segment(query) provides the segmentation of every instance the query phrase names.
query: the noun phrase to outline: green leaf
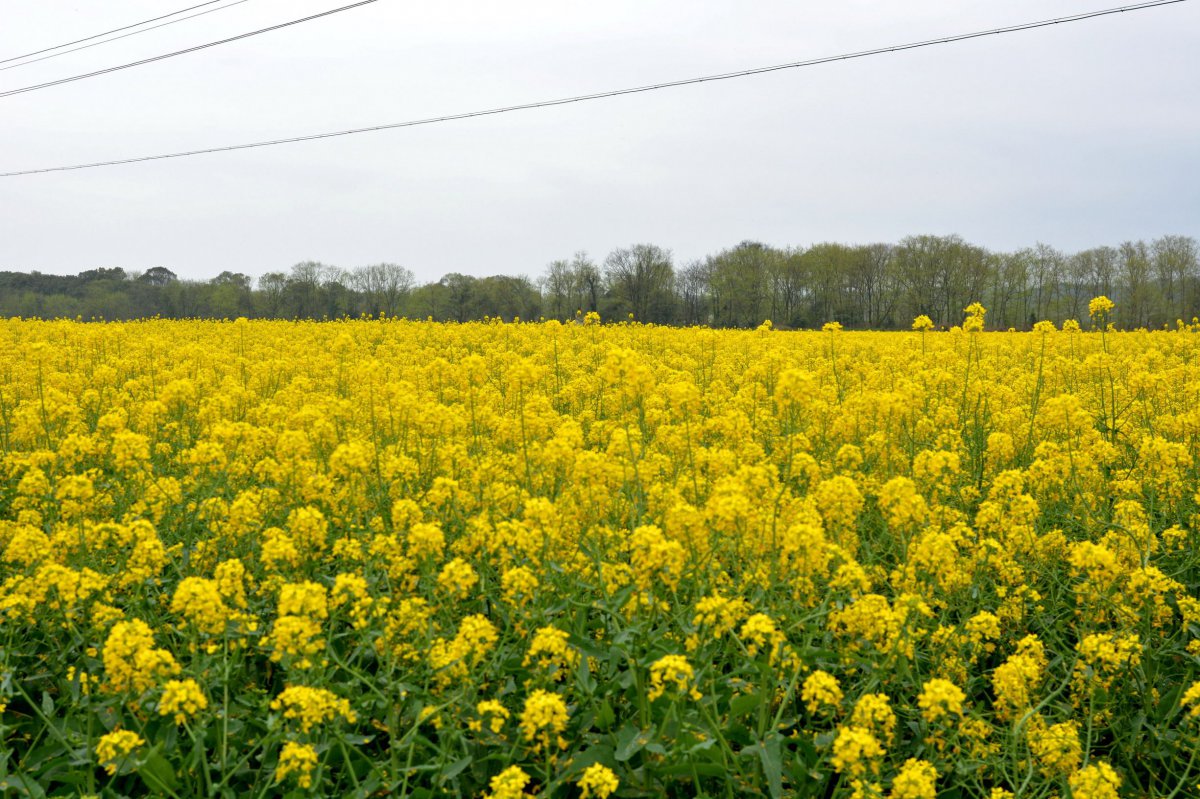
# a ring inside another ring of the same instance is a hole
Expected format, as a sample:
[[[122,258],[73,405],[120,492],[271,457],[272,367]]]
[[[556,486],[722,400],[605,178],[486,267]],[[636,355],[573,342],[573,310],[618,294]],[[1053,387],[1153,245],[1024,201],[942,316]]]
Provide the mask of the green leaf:
[[[444,780],[448,780],[453,778],[459,774],[464,770],[473,762],[471,756],[467,756],[455,761],[443,769],[439,775],[439,779]]]
[[[758,746],[759,755],[772,799],[779,799],[782,795],[782,763],[780,742],[778,736],[772,736]]]
[[[585,694],[590,695],[594,694],[597,686],[595,679],[591,675],[588,657],[581,658],[576,671],[576,681],[578,686],[582,689]]]
[[[596,713],[596,718],[595,723],[597,728],[605,732],[612,727],[616,719],[614,710],[610,701],[606,698],[602,703]]]
[[[137,770],[138,775],[149,789],[160,791],[164,790],[174,791],[178,784],[177,778],[173,767],[156,748],[150,751],[144,759],[141,765]]]
[[[772,736],[765,741],[760,741],[752,745],[744,747],[739,754],[747,757],[757,755],[768,783],[768,788],[773,799],[778,799],[782,794],[782,762],[780,744],[778,736]]]
[[[36,782],[20,775],[10,775],[0,780],[0,794],[7,796],[12,795],[34,799],[40,799],[46,796],[44,788]]]
[[[761,692],[756,692],[749,694],[743,694],[736,697],[730,702],[730,719],[739,718],[750,713],[759,707],[763,701],[763,696]]]
[[[721,763],[707,762],[693,762],[691,763],[680,763],[665,765],[655,769],[656,773],[667,776],[691,776],[693,773],[702,777],[727,777],[727,770]]]
[[[617,735],[617,746],[614,757],[617,762],[625,762],[644,747],[650,739],[650,735],[630,724],[625,726]]]
[[[611,765],[614,761],[614,753],[612,747],[604,744],[599,744],[592,746],[570,759],[569,765],[564,770],[564,775],[572,778],[582,773],[587,767],[597,763]]]

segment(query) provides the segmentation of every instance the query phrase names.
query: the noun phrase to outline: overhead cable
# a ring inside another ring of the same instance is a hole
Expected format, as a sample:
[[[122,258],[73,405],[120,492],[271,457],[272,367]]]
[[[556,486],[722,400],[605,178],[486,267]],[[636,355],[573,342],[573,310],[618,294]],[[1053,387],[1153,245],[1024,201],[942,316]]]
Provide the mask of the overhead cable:
[[[161,154],[0,173],[0,178],[128,164],[310,141],[378,131],[420,126],[628,95],[715,81],[719,81],[872,56],[1051,26],[1132,11],[1142,10],[1185,2],[1189,0],[1154,0],[1147,2],[974,32],[787,63],[581,95],[399,122],[277,139]]]
[[[227,5],[199,12],[177,19],[164,22],[117,36],[55,52],[7,66],[0,67],[0,71],[5,71],[22,67],[75,52],[99,46],[168,26],[180,23],[194,18],[226,10],[249,1],[250,0],[235,0]]]
[[[38,55],[111,34],[126,30],[173,16],[198,8],[220,2],[222,0],[209,0],[205,2],[163,15],[100,33],[91,36],[21,55],[0,59],[0,64],[23,59],[31,56]]]
[[[379,0],[359,0],[359,2],[322,12],[298,19],[219,40],[148,58],[83,74],[68,77],[33,85],[0,92],[0,98],[16,95],[89,78],[160,61],[177,56],[191,53],[321,18],[376,2]]]

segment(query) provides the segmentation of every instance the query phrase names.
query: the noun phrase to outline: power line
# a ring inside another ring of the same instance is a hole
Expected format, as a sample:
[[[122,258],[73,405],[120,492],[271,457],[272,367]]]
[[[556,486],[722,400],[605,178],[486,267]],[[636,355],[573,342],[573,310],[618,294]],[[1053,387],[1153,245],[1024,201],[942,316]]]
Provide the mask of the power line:
[[[189,15],[184,17],[137,30],[107,39],[52,53],[8,66],[0,67],[0,71],[5,71],[26,66],[74,52],[91,48],[175,24],[201,16],[225,10],[250,1],[248,0],[236,0],[226,5]],[[5,61],[18,60],[16,59],[8,59]],[[0,63],[7,63],[4,61],[0,61]],[[59,47],[66,47],[66,44]],[[102,36],[107,34],[98,34]],[[58,48],[49,48],[53,50]]]
[[[360,0],[358,2],[298,19],[216,41],[96,71],[20,88],[0,92],[0,98],[33,91],[114,72],[163,60],[173,57],[202,50],[320,18],[376,2],[378,0]]]
[[[59,49],[100,37],[126,30],[173,16],[198,8],[220,2],[220,0],[208,0],[206,2],[143,21],[87,37],[29,53],[4,59],[0,59],[0,63],[6,63]]]
[[[731,79],[915,49],[983,37],[1024,31],[1099,17],[1181,3],[1188,0],[1152,0],[1147,2],[992,29],[788,63],[575,96],[407,121],[271,140],[140,157],[1,173],[0,177],[8,177],[120,165],[310,141],[378,131],[419,126],[614,97],[702,83]]]

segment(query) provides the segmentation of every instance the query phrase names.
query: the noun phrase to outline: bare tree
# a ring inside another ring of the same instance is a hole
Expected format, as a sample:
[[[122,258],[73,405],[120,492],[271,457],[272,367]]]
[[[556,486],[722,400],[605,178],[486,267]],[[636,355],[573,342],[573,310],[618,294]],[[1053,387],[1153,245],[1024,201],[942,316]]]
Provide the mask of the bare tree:
[[[1115,310],[1124,326],[1132,328],[1146,326],[1151,323],[1150,315],[1153,304],[1153,285],[1151,279],[1151,266],[1149,250],[1144,241],[1126,241],[1119,246],[1118,266],[1121,292],[1121,305]]]
[[[1188,315],[1188,309],[1193,309],[1194,286],[1199,270],[1197,241],[1191,237],[1168,235],[1156,239],[1151,245],[1153,269],[1164,304],[1165,322],[1170,322],[1177,319],[1183,320]]]
[[[638,321],[653,322],[670,321],[674,284],[674,271],[669,251],[652,244],[636,244],[628,248],[620,248],[610,253],[605,262],[605,272],[610,289],[615,297]]]
[[[571,307],[574,296],[575,281],[570,262],[560,259],[552,262],[547,266],[546,271],[540,282],[546,303],[546,310],[551,317],[561,320],[567,319],[572,316],[575,309]]]

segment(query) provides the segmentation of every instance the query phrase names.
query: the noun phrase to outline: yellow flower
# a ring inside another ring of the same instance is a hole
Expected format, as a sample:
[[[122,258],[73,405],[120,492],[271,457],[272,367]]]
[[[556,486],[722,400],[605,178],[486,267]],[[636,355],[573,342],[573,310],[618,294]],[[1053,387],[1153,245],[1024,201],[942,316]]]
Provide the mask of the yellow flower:
[[[479,577],[472,566],[460,558],[455,558],[446,564],[438,575],[437,582],[440,588],[452,597],[459,599],[465,599],[469,594],[471,590],[479,581]]]
[[[272,646],[271,661],[280,662],[286,657],[292,658],[295,666],[302,669],[311,667],[313,656],[325,650],[325,643],[320,624],[307,616],[283,616],[277,619],[271,633],[266,639]]]
[[[283,744],[275,771],[274,782],[278,783],[293,775],[299,788],[305,789],[310,788],[314,782],[312,774],[318,763],[318,756],[313,746],[289,741]]]
[[[704,597],[697,601],[692,622],[696,627],[707,627],[713,640],[719,639],[731,631],[749,614],[750,604],[741,598],[728,598],[716,593],[712,595]]]
[[[631,563],[639,586],[649,591],[662,584],[672,589],[677,587],[687,561],[687,553],[679,542],[667,538],[658,526],[646,525],[635,529],[630,539],[631,555]]]
[[[1118,789],[1121,785],[1121,779],[1110,765],[1102,761],[1095,761],[1069,777],[1068,781],[1071,791],[1072,799],[1119,799]]]
[[[947,680],[935,678],[924,683],[923,688],[918,698],[918,704],[926,721],[931,724],[935,724],[944,718],[948,718],[952,721],[963,714],[964,692],[953,683]]]
[[[181,616],[198,631],[206,635],[218,635],[224,632],[227,622],[233,618],[232,612],[225,604],[217,582],[213,580],[196,577],[187,577],[180,581],[176,588],[171,605],[171,611]]]
[[[936,787],[937,771],[933,765],[927,761],[915,759],[909,759],[903,765],[893,781],[891,791],[889,795],[890,799],[936,799]]]
[[[317,724],[335,720],[339,717],[350,723],[355,722],[357,718],[348,701],[325,689],[305,686],[288,686],[269,704],[272,710],[283,710],[284,719],[294,719],[298,721],[302,732],[308,733]]]
[[[597,799],[608,799],[619,787],[619,779],[610,769],[598,762],[587,767],[576,783],[581,790],[581,799],[589,799],[593,797]]]
[[[861,729],[868,730],[874,733],[885,742],[891,741],[896,724],[896,718],[887,695],[880,693],[872,693],[861,696],[857,701],[851,715],[850,724]]]
[[[497,775],[491,778],[489,785],[492,791],[485,795],[485,799],[523,799],[528,795],[524,790],[530,780],[529,775],[518,766],[510,766]]]
[[[1195,681],[1182,696],[1180,700],[1181,707],[1188,707],[1189,709],[1187,714],[1189,718],[1195,718],[1200,717],[1200,681]]]
[[[801,698],[805,703],[810,713],[816,714],[828,707],[836,707],[842,700],[843,694],[837,679],[833,675],[821,670],[816,670],[805,679],[801,692]]]
[[[307,581],[300,583],[286,583],[281,586],[278,601],[277,612],[278,616],[303,616],[317,620],[323,620],[328,618],[328,604],[327,593],[324,587],[311,581]]]
[[[647,698],[652,701],[660,697],[670,688],[695,700],[701,699],[702,695],[694,686],[694,669],[683,655],[667,655],[652,663],[650,670],[650,688]]]
[[[884,748],[875,735],[868,730],[855,726],[839,727],[833,746],[832,764],[838,773],[847,773],[858,778],[868,773],[878,773],[879,762],[885,753]]]
[[[561,696],[540,689],[533,692],[526,700],[520,718],[519,726],[524,740],[536,750],[549,749],[554,747],[566,749],[567,743],[560,733],[565,731],[568,720],[568,710]]]
[[[747,618],[740,630],[739,635],[745,643],[748,654],[752,657],[756,657],[760,652],[766,652],[773,663],[779,650],[786,642],[786,637],[780,632],[771,618],[765,614],[757,613]]]
[[[334,585],[330,593],[330,608],[339,609],[345,606],[349,605],[349,614],[353,628],[364,629],[370,622],[370,615],[374,602],[369,593],[367,580],[359,574],[347,573],[339,573],[335,579]]]
[[[1061,774],[1070,774],[1078,768],[1082,758],[1082,745],[1079,738],[1079,724],[1073,720],[1057,724],[1047,727],[1040,716],[1034,716],[1027,726],[1026,737],[1030,750],[1046,775]]]
[[[165,684],[162,697],[158,704],[158,713],[163,716],[173,716],[175,724],[184,724],[202,710],[208,708],[208,701],[198,683],[192,679],[170,680]]]
[[[407,536],[408,547],[410,556],[418,560],[426,558],[441,558],[445,545],[445,538],[441,527],[435,523],[416,523],[411,526]]]
[[[1101,320],[1112,311],[1115,306],[1113,302],[1105,296],[1101,295],[1096,297],[1089,301],[1088,306],[1089,317],[1095,320]]]
[[[463,619],[455,637],[448,641],[441,638],[436,639],[429,648],[428,657],[430,665],[439,672],[436,677],[440,686],[444,687],[455,681],[465,678],[471,668],[479,664],[493,648],[499,639],[497,628],[486,618],[478,613]]]
[[[510,718],[510,714],[503,704],[495,700],[484,700],[477,703],[476,710],[478,719],[468,723],[469,728],[477,732],[482,730],[485,725],[495,734],[499,734],[503,728],[505,721]]]
[[[132,731],[128,730],[116,730],[101,737],[97,742],[95,748],[95,753],[98,763],[105,768],[108,774],[114,775],[129,755],[140,746],[144,745],[146,741]]]
[[[179,666],[174,657],[167,650],[154,647],[153,634],[149,626],[141,620],[135,619],[115,623],[104,645],[102,656],[107,678],[105,689],[113,693],[127,692],[140,693],[157,684],[161,680],[179,673]]]
[[[1030,706],[1034,690],[1040,685],[1046,665],[1046,657],[1043,644],[1036,636],[1029,635],[1018,644],[1018,651],[1010,657],[994,671],[992,679],[993,687],[996,698],[995,707],[998,717],[1004,720],[1014,719],[1019,712]]]
[[[527,666],[534,662],[539,669],[553,674],[555,680],[563,680],[567,675],[567,671],[575,666],[579,660],[579,653],[569,644],[569,634],[552,626],[539,628],[522,663]]]
[[[539,585],[537,577],[528,567],[520,566],[506,570],[501,577],[501,585],[504,598],[507,603],[516,606],[521,606],[529,601],[533,596]]]
[[[245,587],[246,572],[243,564],[238,558],[221,562],[214,571],[214,580],[222,597],[235,608],[244,610],[247,606]]]
[[[921,314],[915,317],[912,324],[912,328],[913,330],[922,332],[930,330],[935,326],[929,316]]]

